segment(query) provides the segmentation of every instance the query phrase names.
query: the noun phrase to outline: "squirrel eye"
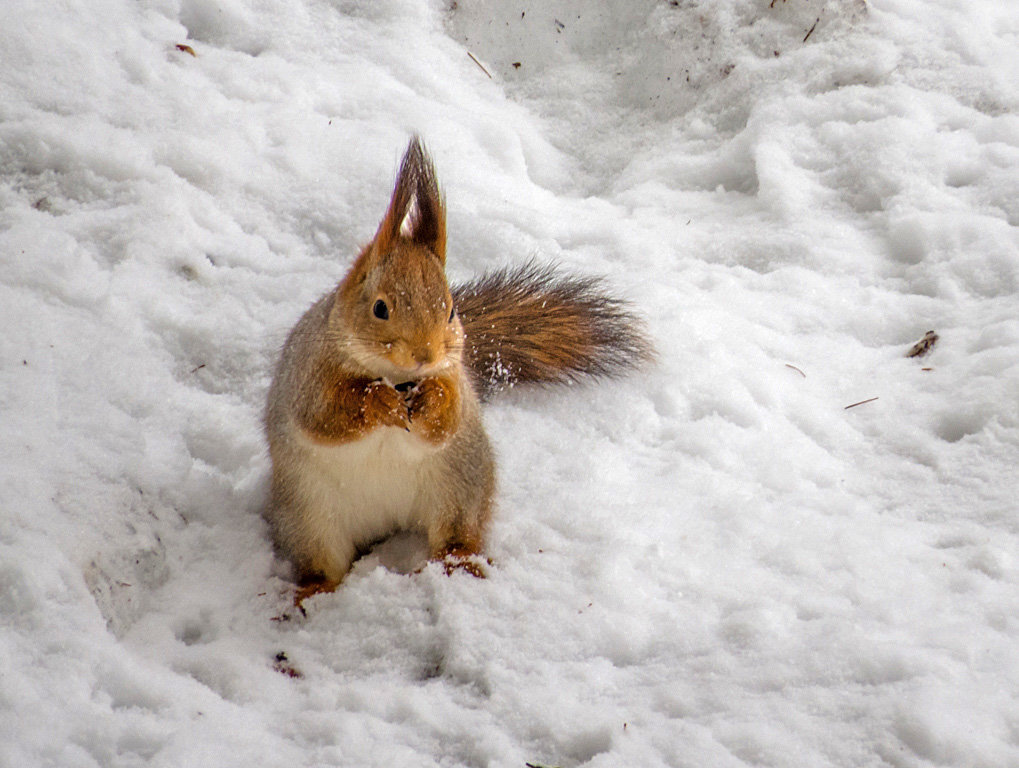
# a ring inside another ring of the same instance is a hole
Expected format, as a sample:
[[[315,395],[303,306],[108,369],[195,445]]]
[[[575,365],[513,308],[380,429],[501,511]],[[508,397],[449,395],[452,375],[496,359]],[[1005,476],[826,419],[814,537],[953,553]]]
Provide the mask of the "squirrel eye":
[[[387,320],[389,317],[389,311],[387,305],[383,300],[379,299],[375,303],[372,310],[375,317],[382,320]]]
[[[456,310],[455,305],[451,307],[450,316],[449,314],[448,322],[452,322],[456,314]]]

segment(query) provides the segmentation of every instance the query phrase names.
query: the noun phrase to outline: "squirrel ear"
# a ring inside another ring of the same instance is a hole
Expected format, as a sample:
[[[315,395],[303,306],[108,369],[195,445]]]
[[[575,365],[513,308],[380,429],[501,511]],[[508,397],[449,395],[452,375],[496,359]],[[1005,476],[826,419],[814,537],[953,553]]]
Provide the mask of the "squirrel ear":
[[[415,188],[414,197],[414,206],[411,212],[408,235],[411,240],[430,249],[437,257],[442,265],[445,265],[446,235],[445,206],[438,184],[433,164],[416,135],[409,144],[404,163],[410,162],[414,169]]]
[[[430,249],[438,258],[441,264],[445,264],[445,209],[432,164],[419,139],[416,135],[411,140],[403,157],[387,212],[380,225],[373,242],[376,252],[385,252],[394,246],[401,235],[414,242]]]
[[[372,243],[372,250],[381,253],[388,251],[394,246],[400,235],[402,226],[411,205],[413,193],[413,186],[408,167],[408,158],[405,154],[398,173],[394,188],[388,208],[380,224]]]

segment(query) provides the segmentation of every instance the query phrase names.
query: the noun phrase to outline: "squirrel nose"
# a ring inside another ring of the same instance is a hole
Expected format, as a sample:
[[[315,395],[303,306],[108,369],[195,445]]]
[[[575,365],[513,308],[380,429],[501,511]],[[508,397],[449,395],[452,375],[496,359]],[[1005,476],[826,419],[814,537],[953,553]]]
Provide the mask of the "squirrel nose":
[[[415,362],[422,365],[432,364],[436,360],[437,356],[431,343],[429,343],[422,346],[418,347],[412,352],[412,356]]]

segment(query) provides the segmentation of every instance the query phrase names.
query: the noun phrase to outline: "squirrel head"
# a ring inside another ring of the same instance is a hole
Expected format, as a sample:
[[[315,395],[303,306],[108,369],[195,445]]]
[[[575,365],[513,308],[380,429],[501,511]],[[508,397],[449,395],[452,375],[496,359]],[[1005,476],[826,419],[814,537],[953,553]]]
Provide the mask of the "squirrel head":
[[[364,248],[338,288],[330,320],[346,353],[373,375],[400,381],[422,378],[459,365],[463,341],[463,332],[445,276],[445,209],[431,161],[417,137],[412,138],[402,160],[389,206],[373,240]]]

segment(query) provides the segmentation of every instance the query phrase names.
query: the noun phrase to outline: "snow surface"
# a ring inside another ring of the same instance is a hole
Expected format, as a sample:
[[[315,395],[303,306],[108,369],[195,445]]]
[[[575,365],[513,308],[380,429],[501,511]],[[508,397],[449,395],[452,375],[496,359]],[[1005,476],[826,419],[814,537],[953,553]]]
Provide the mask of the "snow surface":
[[[1013,0],[552,0],[548,2],[379,0],[2,0],[0,33],[0,765],[7,766],[742,766],[1018,766],[1019,750],[1019,9]],[[456,280],[535,256],[581,274],[602,274],[646,316],[661,356],[656,366],[622,381],[555,391],[512,391],[485,412],[502,478],[487,581],[423,570],[420,538],[401,535],[361,561],[339,591],[310,600],[306,619],[288,612],[291,589],[260,518],[269,466],[259,420],[271,369],[288,327],[339,278],[382,214],[398,159],[412,131],[429,143],[449,200],[450,274]],[[904,352],[930,328],[941,336],[929,357],[907,359]]]

